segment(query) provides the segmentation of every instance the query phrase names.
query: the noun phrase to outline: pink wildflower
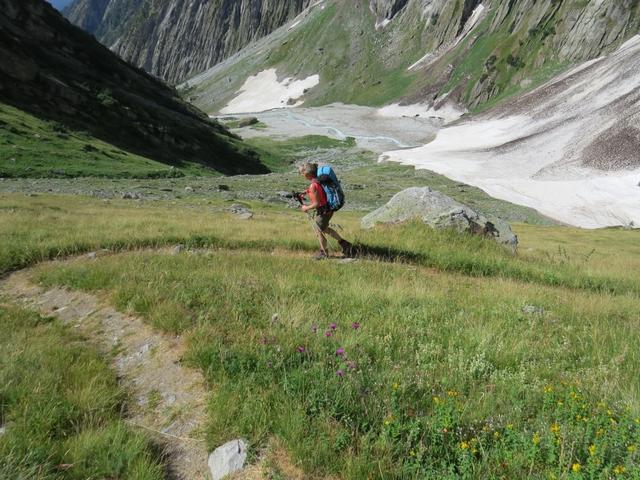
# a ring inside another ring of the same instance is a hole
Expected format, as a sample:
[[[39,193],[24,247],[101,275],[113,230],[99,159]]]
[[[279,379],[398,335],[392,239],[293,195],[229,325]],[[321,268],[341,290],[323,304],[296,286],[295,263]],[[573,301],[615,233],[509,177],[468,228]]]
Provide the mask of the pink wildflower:
[[[336,355],[339,356],[343,356],[345,352],[344,348],[341,347],[336,350]]]

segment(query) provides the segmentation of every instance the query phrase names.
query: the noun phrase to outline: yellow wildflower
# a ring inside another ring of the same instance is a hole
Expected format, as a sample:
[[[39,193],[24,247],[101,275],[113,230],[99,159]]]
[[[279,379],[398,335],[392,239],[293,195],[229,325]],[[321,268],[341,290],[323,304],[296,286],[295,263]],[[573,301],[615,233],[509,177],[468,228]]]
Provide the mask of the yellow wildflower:
[[[433,396],[433,398],[432,399],[435,404],[439,404],[440,402],[440,398],[437,396]]]
[[[415,451],[413,450],[410,451],[410,456],[415,457],[416,455]]]
[[[559,423],[553,423],[550,428],[550,431],[555,434],[558,434],[560,431],[560,426],[557,424]]]
[[[627,451],[630,453],[634,453],[636,450],[636,445],[634,444],[632,444],[627,447]]]
[[[464,450],[469,449],[469,444],[467,442],[463,441],[460,444],[460,448]]]
[[[589,453],[591,456],[595,455],[595,454],[597,450],[596,446],[593,444],[591,444],[588,448]]]
[[[623,465],[619,465],[615,467],[614,466],[613,472],[614,474],[619,475],[625,472],[626,470],[626,469]]]
[[[500,432],[496,431],[494,431],[493,436],[497,439],[501,437],[501,436]]]
[[[572,466],[572,471],[576,473],[580,472],[581,471],[581,467],[580,463],[574,463]]]
[[[603,429],[598,429],[596,432],[596,436],[598,437],[602,436],[605,432]]]
[[[399,384],[397,383],[393,383],[392,388],[395,391],[399,388]]]
[[[553,392],[553,387],[549,386],[545,386],[547,387],[544,387],[544,392],[548,394]]]
[[[557,404],[559,406],[563,406],[564,402],[560,401],[558,401]]]
[[[506,425],[506,427],[508,430],[512,430],[514,426],[514,425],[510,423]]]
[[[532,441],[534,445],[538,445],[540,442],[540,436],[538,432],[535,432],[532,437]]]
[[[451,397],[456,397],[458,396],[458,392],[454,390],[449,390],[447,393],[448,396]]]

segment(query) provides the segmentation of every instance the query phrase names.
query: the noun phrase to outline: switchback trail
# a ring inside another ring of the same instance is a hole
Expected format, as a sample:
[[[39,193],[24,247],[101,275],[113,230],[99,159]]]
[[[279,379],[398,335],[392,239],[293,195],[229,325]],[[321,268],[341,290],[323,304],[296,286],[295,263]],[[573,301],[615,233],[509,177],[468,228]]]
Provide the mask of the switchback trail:
[[[169,471],[167,477],[178,480],[209,479],[207,461],[208,455],[202,433],[206,418],[205,405],[206,393],[204,379],[199,371],[181,365],[181,358],[186,348],[182,339],[155,331],[137,317],[120,313],[99,298],[85,293],[58,288],[46,289],[33,284],[29,279],[29,269],[13,273],[0,281],[0,295],[44,315],[56,317],[65,324],[75,328],[97,345],[111,360],[112,365],[130,397],[124,419],[135,428],[145,429],[162,446]]]

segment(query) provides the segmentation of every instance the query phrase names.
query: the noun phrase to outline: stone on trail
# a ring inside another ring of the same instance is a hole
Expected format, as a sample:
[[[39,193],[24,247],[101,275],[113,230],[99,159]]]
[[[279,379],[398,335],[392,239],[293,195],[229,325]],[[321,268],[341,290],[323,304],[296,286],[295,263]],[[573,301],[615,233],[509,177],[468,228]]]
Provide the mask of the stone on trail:
[[[184,247],[183,245],[179,244],[175,246],[174,246],[171,251],[172,255],[177,255],[181,253],[183,251]]]
[[[545,311],[544,308],[532,305],[524,305],[526,306],[522,307],[522,312],[526,314],[544,314]]]
[[[209,456],[208,464],[210,469],[213,480],[219,480],[226,476],[238,471],[244,467],[247,455],[247,443],[243,440],[237,439],[229,442],[219,447],[213,452]]]
[[[517,237],[512,231],[508,223],[497,218],[489,218],[477,213],[469,207],[447,196],[428,187],[412,187],[399,192],[385,205],[365,216],[362,220],[362,226],[367,229],[372,228],[376,223],[393,224],[418,218],[433,228],[440,229],[452,228],[460,232],[467,232],[492,238],[497,242],[516,250],[518,241]]]

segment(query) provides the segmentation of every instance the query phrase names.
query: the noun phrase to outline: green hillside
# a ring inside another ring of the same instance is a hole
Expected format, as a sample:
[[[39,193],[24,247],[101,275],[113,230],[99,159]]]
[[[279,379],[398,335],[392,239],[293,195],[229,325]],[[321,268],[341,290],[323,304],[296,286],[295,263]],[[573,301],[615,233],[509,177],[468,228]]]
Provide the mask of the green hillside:
[[[417,1],[410,2],[383,28],[375,28],[377,18],[364,0],[352,1],[331,0],[311,10],[298,24],[282,28],[207,72],[182,84],[183,95],[204,110],[214,112],[225,106],[235,95],[247,77],[269,68],[276,68],[280,78],[290,77],[299,78],[320,74],[320,84],[305,94],[305,106],[315,106],[338,102],[378,106],[396,101],[432,103],[444,95],[472,109],[484,109],[507,97],[532,89],[574,63],[590,59],[610,51],[640,30],[640,17],[635,3],[625,0],[623,5],[604,7],[594,14],[594,6],[580,0],[557,2],[549,0],[534,2],[485,2],[478,22],[466,34],[462,29],[478,2],[445,2],[429,9]],[[592,34],[576,33],[571,27],[576,18],[586,23],[584,30]],[[410,69],[417,62],[429,54],[430,58]],[[575,39],[576,35],[583,35],[585,39]]]

